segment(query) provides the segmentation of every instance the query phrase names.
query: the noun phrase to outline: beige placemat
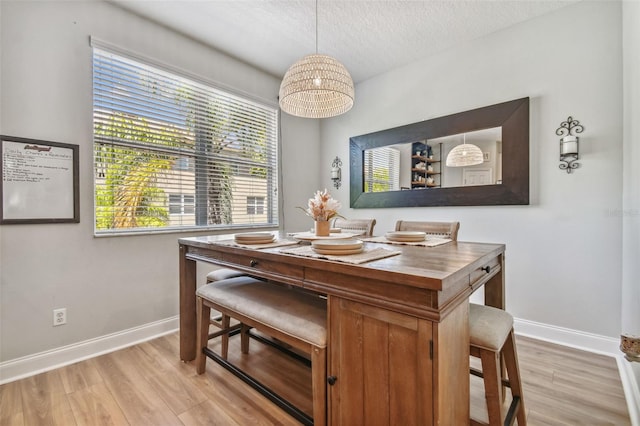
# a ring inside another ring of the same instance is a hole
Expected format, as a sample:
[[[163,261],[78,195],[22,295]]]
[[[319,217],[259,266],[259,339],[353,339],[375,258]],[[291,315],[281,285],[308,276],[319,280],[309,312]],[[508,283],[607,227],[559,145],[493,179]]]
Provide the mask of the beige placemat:
[[[385,236],[376,236],[378,237],[360,238],[364,241],[378,243],[382,243],[396,245],[407,245],[429,247],[433,247],[451,242],[452,240],[448,238],[444,238],[427,236],[426,240],[418,242],[401,242],[388,240]]]
[[[316,258],[331,260],[354,264],[360,264],[400,254],[402,252],[383,248],[365,248],[363,252],[357,254],[347,255],[329,255],[316,253],[309,244],[301,247],[281,249],[280,251],[284,253]]]
[[[238,243],[232,239],[227,240],[211,241],[209,243],[231,246],[247,248],[254,249],[262,249],[279,247],[299,244],[298,241],[283,239],[279,239],[274,241],[270,243],[258,244],[244,244]]]

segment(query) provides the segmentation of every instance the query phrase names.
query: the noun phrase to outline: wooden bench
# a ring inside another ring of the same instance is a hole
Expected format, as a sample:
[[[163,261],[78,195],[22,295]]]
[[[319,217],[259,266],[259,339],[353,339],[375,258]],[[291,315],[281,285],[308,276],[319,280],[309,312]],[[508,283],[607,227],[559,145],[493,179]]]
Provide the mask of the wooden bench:
[[[197,301],[197,344],[196,367],[198,375],[204,373],[207,356],[213,359],[245,381],[303,423],[321,425],[326,424],[326,371],[327,319],[326,300],[314,294],[262,281],[246,276],[242,276],[218,281],[202,286],[196,291]],[[290,403],[226,361],[229,333],[235,329],[229,326],[229,317],[242,322],[241,349],[244,354],[249,352],[249,327],[255,329],[309,355],[311,362],[313,406],[313,420]],[[217,333],[223,339],[220,357],[208,348],[210,317],[211,308],[222,314],[222,322],[227,327]]]

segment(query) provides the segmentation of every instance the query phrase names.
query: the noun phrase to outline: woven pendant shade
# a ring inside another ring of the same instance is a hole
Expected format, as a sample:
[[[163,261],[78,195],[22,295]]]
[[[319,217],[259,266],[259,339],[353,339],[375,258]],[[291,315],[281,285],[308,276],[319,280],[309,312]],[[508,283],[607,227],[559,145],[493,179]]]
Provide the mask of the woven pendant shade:
[[[463,143],[453,148],[449,153],[446,160],[446,167],[460,167],[476,165],[483,163],[483,154],[479,147],[475,145]]]
[[[350,110],[354,102],[354,86],[352,78],[346,68],[338,61],[330,56],[318,54],[312,54],[304,57],[292,65],[287,71],[280,86],[279,97],[279,103],[282,110],[292,115],[307,118],[325,118],[340,115]]]

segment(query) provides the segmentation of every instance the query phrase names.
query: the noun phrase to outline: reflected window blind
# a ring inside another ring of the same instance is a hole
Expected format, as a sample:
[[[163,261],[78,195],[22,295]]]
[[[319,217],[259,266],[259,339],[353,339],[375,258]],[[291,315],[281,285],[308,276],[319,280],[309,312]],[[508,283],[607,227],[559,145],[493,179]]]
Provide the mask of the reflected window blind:
[[[365,192],[380,192],[391,191],[400,189],[400,178],[399,174],[400,164],[400,153],[398,149],[383,147],[365,151],[364,178]]]
[[[164,70],[94,47],[93,52],[93,96],[95,211],[95,233],[149,232],[188,228],[224,228],[277,225],[277,144],[278,112],[275,107],[261,104]]]

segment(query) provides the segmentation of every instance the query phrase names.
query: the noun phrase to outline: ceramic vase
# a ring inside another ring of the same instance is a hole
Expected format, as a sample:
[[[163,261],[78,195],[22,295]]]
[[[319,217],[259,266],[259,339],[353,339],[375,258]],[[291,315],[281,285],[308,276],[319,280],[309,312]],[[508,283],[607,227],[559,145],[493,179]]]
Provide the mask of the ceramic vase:
[[[330,222],[328,221],[315,221],[314,224],[315,235],[318,236],[329,236],[330,234]]]

